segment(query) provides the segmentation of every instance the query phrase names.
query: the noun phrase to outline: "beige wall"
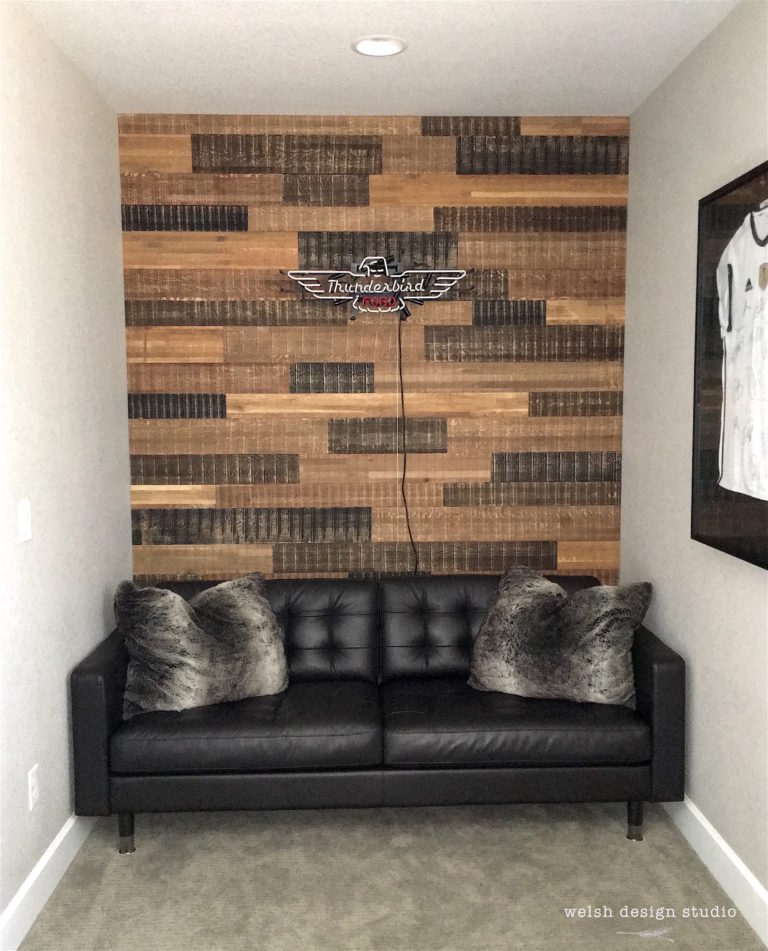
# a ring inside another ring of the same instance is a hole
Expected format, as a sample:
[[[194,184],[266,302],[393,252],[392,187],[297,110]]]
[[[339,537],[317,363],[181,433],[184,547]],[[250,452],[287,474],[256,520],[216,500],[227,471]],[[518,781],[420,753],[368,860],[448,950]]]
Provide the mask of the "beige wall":
[[[116,115],[17,3],[0,3],[2,34],[2,317],[0,325],[1,572],[2,634],[0,761],[2,856],[0,860],[0,909],[6,905],[73,811],[68,717],[68,672],[109,629],[114,584],[131,572],[117,132]],[[16,545],[16,502],[24,496],[32,500],[33,539]],[[42,800],[31,814],[27,806],[27,770],[38,762]]]
[[[768,572],[690,540],[690,514],[695,290],[698,199],[768,158],[768,4],[752,2],[740,5],[631,117],[626,361],[621,563],[623,580],[651,579],[656,589],[647,624],[685,656],[688,666],[687,792],[693,802],[763,884],[768,883]]]

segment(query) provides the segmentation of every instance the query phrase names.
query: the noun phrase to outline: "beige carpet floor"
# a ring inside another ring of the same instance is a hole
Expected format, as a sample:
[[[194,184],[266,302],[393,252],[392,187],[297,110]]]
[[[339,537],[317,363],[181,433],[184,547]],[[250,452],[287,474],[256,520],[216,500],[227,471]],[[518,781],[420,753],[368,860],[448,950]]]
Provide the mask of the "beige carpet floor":
[[[699,951],[765,951],[741,916],[726,917],[731,903],[660,808],[648,809],[643,843],[625,839],[624,808],[619,805],[522,806],[201,814],[137,816],[135,854],[117,854],[115,820],[100,820],[22,945],[22,951],[464,951],[616,951],[660,948]],[[567,917],[564,908],[609,908],[614,917]],[[723,917],[692,917],[691,909],[721,910]],[[656,918],[657,908],[671,909],[676,917]],[[634,908],[647,917],[626,917]]]

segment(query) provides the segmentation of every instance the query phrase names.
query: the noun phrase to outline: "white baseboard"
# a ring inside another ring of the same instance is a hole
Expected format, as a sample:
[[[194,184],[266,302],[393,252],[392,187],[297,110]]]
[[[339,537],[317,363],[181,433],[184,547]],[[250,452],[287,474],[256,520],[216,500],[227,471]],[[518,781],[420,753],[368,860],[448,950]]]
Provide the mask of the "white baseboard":
[[[768,945],[768,891],[693,802],[686,796],[683,802],[665,804],[664,807],[673,821],[764,944]]]
[[[25,880],[0,917],[0,951],[16,951],[35,920],[84,842],[94,825],[96,819],[79,817],[73,814],[65,823]]]

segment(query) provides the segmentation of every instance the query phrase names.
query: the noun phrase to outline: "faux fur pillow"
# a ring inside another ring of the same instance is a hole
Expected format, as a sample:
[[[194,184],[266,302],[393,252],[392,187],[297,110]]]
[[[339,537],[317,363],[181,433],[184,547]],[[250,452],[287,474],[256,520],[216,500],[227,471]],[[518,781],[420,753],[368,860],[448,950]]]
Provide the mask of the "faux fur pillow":
[[[205,590],[187,602],[179,595],[164,589],[141,587],[128,581],[119,584],[115,599],[115,612],[118,626],[124,637],[129,657],[124,703],[124,718],[150,710],[177,710],[281,692],[287,686],[288,676],[282,633],[264,593],[262,575],[252,574]]]
[[[634,699],[634,680],[631,653],[634,632],[641,623],[650,602],[652,588],[648,582],[619,587],[601,586],[580,590],[569,599],[561,587],[532,569],[515,567],[504,577],[473,647],[469,684],[476,689],[504,692],[526,697],[615,704],[632,704]]]

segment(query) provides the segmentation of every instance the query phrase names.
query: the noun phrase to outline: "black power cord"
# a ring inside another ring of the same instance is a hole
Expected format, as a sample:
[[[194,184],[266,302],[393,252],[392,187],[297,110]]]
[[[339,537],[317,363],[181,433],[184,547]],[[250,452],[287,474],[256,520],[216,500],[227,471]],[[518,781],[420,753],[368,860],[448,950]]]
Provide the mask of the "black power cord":
[[[413,535],[410,519],[406,488],[407,455],[406,434],[406,416],[403,375],[402,340],[402,330],[406,314],[398,314],[398,359],[400,403],[402,426],[402,452],[403,462],[401,482],[401,494],[403,501],[409,538],[414,557],[413,575],[419,574],[419,553]]]

